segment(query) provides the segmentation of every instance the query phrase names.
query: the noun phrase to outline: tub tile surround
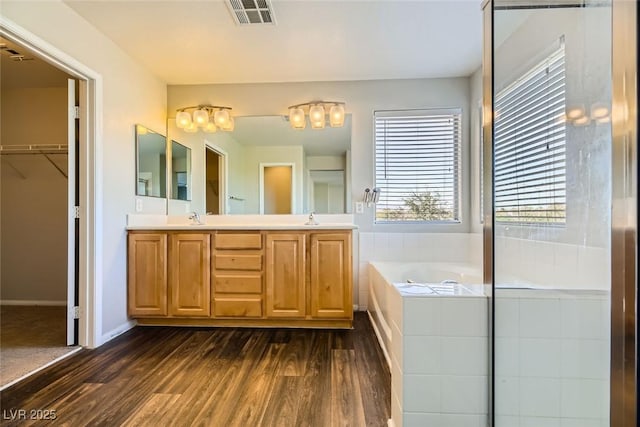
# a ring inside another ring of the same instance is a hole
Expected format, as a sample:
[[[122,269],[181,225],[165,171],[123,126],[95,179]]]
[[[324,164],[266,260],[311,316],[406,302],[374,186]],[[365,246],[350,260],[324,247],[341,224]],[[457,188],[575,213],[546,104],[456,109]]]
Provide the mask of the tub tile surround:
[[[496,378],[498,394],[496,398],[496,417],[505,425],[520,427],[525,426],[594,426],[603,427],[609,425],[609,341],[610,320],[609,259],[607,248],[583,246],[505,237],[495,239],[496,258],[502,259],[501,268],[495,272],[497,284],[515,287],[497,291],[495,296],[496,310]]]
[[[553,242],[499,236],[495,238],[495,258],[501,260],[500,268],[496,270],[496,278],[499,283],[507,281],[518,284],[534,284],[540,287],[548,287],[566,289],[597,289],[604,290],[609,289],[610,276],[610,260],[608,248]]]
[[[450,426],[486,426],[488,378],[487,374],[488,343],[487,330],[488,302],[486,297],[404,297],[395,291],[390,305],[401,306],[401,314],[390,316],[391,340],[392,390],[392,423],[397,427],[415,427],[427,425]],[[428,421],[435,424],[424,424]]]
[[[496,296],[496,381],[500,384],[496,398],[496,416],[509,422],[509,426],[608,426],[609,408],[609,292],[589,290],[507,289]]]
[[[476,283],[479,278],[479,270],[465,263],[420,263],[374,262],[369,268],[371,306],[369,312],[377,334],[389,363],[392,375],[392,417],[388,425],[398,427],[416,427],[428,425],[447,426],[486,426],[488,407],[488,300],[479,287],[472,295],[458,296],[432,295],[403,295],[390,283],[404,282],[409,276],[427,283],[436,283],[446,279],[454,279],[461,283]]]

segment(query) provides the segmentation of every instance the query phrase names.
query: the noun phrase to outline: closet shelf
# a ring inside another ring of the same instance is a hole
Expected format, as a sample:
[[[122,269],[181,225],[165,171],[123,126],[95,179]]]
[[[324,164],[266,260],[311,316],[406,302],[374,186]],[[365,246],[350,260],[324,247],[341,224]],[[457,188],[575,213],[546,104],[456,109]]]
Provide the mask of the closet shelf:
[[[32,144],[30,145],[0,145],[0,155],[19,155],[32,154],[44,156],[49,163],[65,178],[68,178],[68,174],[55,162],[48,156],[52,154],[68,154],[68,144]],[[23,179],[27,178],[14,164],[10,163],[8,157],[6,160],[9,166]]]
[[[0,145],[0,155],[23,154],[68,154],[68,144],[31,144],[29,145]]]

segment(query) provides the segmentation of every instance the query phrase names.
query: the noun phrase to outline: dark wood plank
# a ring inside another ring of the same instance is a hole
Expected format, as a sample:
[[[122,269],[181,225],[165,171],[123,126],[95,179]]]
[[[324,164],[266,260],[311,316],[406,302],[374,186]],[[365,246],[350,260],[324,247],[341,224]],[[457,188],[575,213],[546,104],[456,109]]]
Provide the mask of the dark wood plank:
[[[331,426],[361,426],[365,424],[365,420],[359,382],[356,371],[355,354],[354,350],[349,350],[333,349],[331,355]]]
[[[354,334],[354,346],[357,350],[355,354],[356,370],[360,387],[365,416],[366,426],[378,427],[381,418],[387,417],[390,412],[391,393],[390,388],[385,385],[391,382],[391,375],[387,363],[368,318],[360,317],[355,321],[359,324],[355,327],[365,333]]]
[[[180,395],[172,394],[156,394],[151,395],[137,411],[121,425],[124,427],[143,427],[151,425],[159,426],[164,424],[166,417],[166,415],[180,397]]]
[[[283,376],[276,378],[276,383],[268,403],[261,426],[267,427],[294,426],[300,425],[297,422],[300,394],[291,391],[300,390],[303,378],[298,376]],[[243,427],[249,424],[239,424],[238,427]],[[319,425],[323,425],[321,420],[317,420]]]

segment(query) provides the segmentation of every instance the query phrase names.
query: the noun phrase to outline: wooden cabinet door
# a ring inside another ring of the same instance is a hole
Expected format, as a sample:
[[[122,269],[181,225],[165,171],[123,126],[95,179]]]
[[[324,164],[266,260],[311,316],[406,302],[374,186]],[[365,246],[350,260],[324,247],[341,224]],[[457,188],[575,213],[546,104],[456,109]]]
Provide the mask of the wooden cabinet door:
[[[318,318],[346,318],[351,319],[353,315],[352,298],[352,272],[351,249],[351,233],[328,233],[326,234],[311,234],[310,239],[311,248],[310,255],[311,276],[310,281],[311,303],[311,316]]]
[[[166,233],[128,234],[128,314],[133,317],[156,316],[167,316],[167,237]]]
[[[169,253],[170,266],[169,285],[171,297],[169,307],[169,315],[184,317],[209,317],[211,304],[210,297],[210,235],[202,233],[185,234],[171,234]]]
[[[266,316],[272,318],[293,318],[304,317],[306,313],[305,259],[305,233],[269,233],[266,237]]]

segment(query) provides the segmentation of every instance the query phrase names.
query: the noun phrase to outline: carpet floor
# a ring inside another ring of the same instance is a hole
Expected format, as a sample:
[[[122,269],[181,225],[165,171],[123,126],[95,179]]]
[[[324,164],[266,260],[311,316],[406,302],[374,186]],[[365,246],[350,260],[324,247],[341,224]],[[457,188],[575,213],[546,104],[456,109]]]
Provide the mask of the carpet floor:
[[[78,348],[66,346],[66,307],[34,306],[0,306],[0,388],[13,381],[65,355],[74,351]]]

